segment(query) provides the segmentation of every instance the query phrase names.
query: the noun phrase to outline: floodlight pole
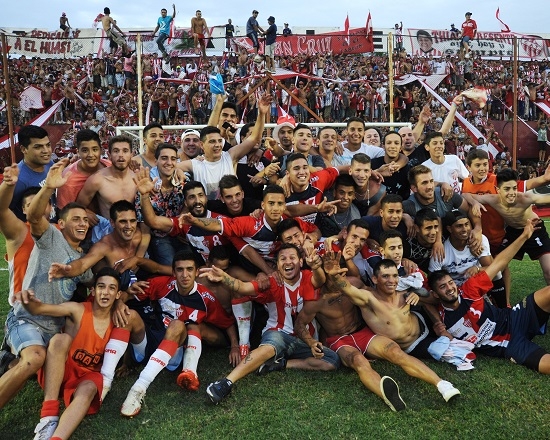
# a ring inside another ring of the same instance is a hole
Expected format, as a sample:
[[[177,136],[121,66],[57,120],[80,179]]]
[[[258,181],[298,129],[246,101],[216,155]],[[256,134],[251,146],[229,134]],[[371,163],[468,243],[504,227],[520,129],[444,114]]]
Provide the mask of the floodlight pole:
[[[9,79],[8,59],[8,55],[7,39],[5,33],[1,33],[2,56],[3,64],[3,75],[5,79],[6,105],[8,125],[9,141],[11,156],[11,164],[16,162],[15,152],[14,131],[13,121],[12,106],[11,87]]]

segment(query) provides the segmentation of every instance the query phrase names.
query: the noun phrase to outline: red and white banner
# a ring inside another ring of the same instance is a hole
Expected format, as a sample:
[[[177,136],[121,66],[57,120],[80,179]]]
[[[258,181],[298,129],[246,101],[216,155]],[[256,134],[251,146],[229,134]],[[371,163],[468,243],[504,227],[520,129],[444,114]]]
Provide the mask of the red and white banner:
[[[275,43],[275,54],[279,56],[286,56],[302,54],[313,55],[319,53],[323,54],[327,53],[338,54],[354,54],[372,52],[372,45],[369,46],[367,39],[367,33],[365,28],[350,29],[348,32],[336,32],[313,35],[293,35],[285,37],[278,37]],[[237,45],[246,49],[250,52],[254,51],[251,40],[246,37],[238,37],[234,39]]]
[[[507,24],[504,23],[500,18],[500,12],[499,8],[497,8],[496,13],[496,18],[501,24],[501,32],[505,33],[507,32],[511,32],[510,29]]]
[[[44,105],[42,97],[42,91],[38,88],[34,86],[29,86],[23,90],[20,96],[20,106],[23,110],[28,111],[32,109],[43,109]]]
[[[53,115],[62,103],[64,102],[65,98],[62,98],[54,104],[44,112],[33,119],[26,125],[35,125],[42,126],[46,124],[46,123]],[[9,136],[7,135],[0,139],[0,149],[10,148],[9,141]],[[18,136],[19,135],[15,134],[14,139],[15,144],[19,143],[18,142]]]

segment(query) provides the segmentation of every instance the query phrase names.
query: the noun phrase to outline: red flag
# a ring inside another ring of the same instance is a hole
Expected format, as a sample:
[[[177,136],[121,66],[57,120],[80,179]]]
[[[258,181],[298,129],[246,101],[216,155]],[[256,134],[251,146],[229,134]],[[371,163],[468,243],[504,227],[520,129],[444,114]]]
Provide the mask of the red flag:
[[[507,24],[504,23],[500,18],[500,13],[499,8],[497,8],[496,13],[496,18],[501,24],[501,32],[511,32]]]
[[[93,26],[95,28],[97,28],[98,24],[99,24],[104,16],[104,15],[100,13],[100,14],[96,15],[98,16],[94,19]]]
[[[172,40],[175,34],[175,19],[172,19],[170,23],[169,36],[167,40],[167,44],[171,44],[172,42]]]
[[[344,31],[346,36],[345,39],[345,40],[348,46],[350,41],[349,26],[349,15],[347,15],[345,20],[344,27]]]
[[[374,52],[373,33],[372,21],[370,12],[369,12],[365,27],[366,31],[367,47],[367,52]]]

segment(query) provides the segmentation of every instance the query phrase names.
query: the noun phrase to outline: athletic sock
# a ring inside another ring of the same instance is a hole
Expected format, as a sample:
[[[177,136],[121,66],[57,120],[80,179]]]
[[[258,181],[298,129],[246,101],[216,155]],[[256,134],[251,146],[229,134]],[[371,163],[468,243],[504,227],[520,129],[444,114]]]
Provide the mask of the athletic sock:
[[[59,400],[48,400],[43,402],[41,410],[40,415],[41,418],[46,417],[59,416],[60,411],[59,410],[60,404]]]
[[[134,385],[146,390],[159,373],[164,369],[178,348],[178,344],[174,341],[162,340],[159,346],[151,356],[146,366],[142,371],[138,379]]]
[[[138,357],[141,356],[141,359],[135,359],[139,362],[141,362],[145,356],[146,349],[147,345],[147,337],[145,336],[142,340],[142,341],[136,344],[133,343],[131,344],[135,355]]]
[[[253,305],[251,301],[240,303],[233,303],[232,306],[233,313],[236,319],[239,338],[239,345],[250,345],[251,318]]]
[[[110,387],[113,379],[116,367],[127,348],[130,337],[130,332],[125,329],[115,328],[111,333],[110,339],[105,347],[104,356],[101,372],[103,377],[104,385]]]
[[[202,342],[200,334],[198,331],[190,330],[188,332],[187,343],[185,347],[184,355],[183,360],[183,370],[187,369],[191,370],[196,373],[199,359],[202,352]]]

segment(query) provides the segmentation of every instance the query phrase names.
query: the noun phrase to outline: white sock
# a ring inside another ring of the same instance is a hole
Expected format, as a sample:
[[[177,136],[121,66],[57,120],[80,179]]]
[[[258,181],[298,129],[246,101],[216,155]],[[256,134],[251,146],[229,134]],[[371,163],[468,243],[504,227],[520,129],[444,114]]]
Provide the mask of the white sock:
[[[142,341],[137,344],[131,343],[135,355],[138,362],[141,362],[145,356],[145,354],[147,343],[147,337],[145,336]]]
[[[250,345],[250,337],[251,323],[252,307],[253,305],[251,301],[237,304],[232,304],[233,313],[236,319],[240,345]]]
[[[130,335],[129,331],[121,329],[114,329],[111,334],[111,337],[105,348],[103,361],[101,371],[102,377],[103,375],[104,386],[111,386],[115,371],[117,365],[127,348]]]
[[[173,342],[174,341],[163,340],[155,351],[151,356],[146,366],[142,371],[138,379],[134,385],[146,390],[159,373],[164,369],[176,351],[178,347],[177,343]]]
[[[196,373],[198,364],[202,351],[202,342],[199,334],[192,331],[188,333],[187,343],[185,347],[184,355],[183,360],[183,370],[187,369],[191,370]]]

